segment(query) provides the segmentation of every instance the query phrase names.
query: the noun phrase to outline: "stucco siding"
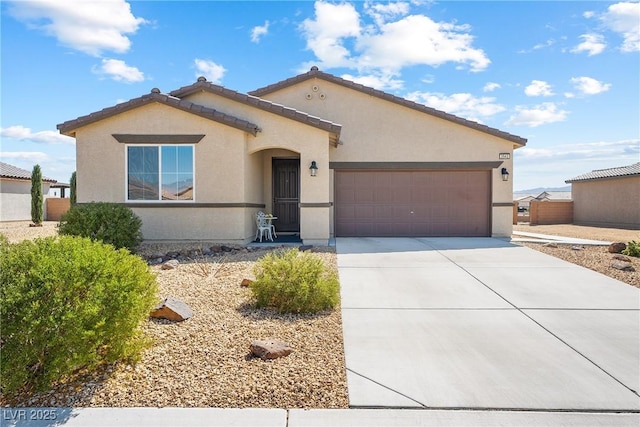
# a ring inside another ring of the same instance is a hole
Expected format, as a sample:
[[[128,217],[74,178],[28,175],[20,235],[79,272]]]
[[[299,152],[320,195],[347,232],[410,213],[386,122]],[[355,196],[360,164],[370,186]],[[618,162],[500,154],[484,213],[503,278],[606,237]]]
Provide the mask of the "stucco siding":
[[[513,143],[491,135],[433,116],[319,79],[314,79],[294,85],[264,96],[271,101],[286,105],[343,125],[340,140],[343,144],[329,150],[330,162],[504,162],[492,172],[491,203],[508,203],[512,201],[512,179],[506,182],[502,181],[501,168],[505,167],[513,175]],[[510,236],[512,228],[511,211],[508,207],[492,207],[492,236]],[[508,153],[510,158],[506,160],[499,159],[500,153]],[[319,90],[313,91],[315,85]]]
[[[26,180],[1,179],[0,182],[0,221],[26,221],[31,220],[31,180]],[[50,186],[49,182],[43,182],[43,195],[48,194]],[[46,221],[46,209],[44,213]]]
[[[640,229],[640,176],[578,182],[572,182],[572,196],[574,203],[574,223]]]

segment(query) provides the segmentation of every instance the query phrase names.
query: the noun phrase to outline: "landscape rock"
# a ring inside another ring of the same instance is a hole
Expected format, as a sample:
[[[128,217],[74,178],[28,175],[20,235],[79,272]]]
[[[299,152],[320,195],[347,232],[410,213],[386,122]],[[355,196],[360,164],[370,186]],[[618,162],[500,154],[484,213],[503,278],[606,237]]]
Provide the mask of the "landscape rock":
[[[549,242],[543,245],[545,247],[554,248],[558,248],[558,247],[557,243],[551,242]]]
[[[170,259],[162,264],[161,269],[164,270],[169,270],[176,269],[179,265],[179,261],[175,259]]]
[[[221,247],[221,251],[224,252],[232,252],[233,250],[234,249],[228,246],[222,245]]]
[[[614,242],[609,245],[608,250],[611,253],[620,253],[626,249],[627,245],[623,242]]]
[[[631,263],[631,259],[628,257],[624,255],[620,254],[614,254],[612,258],[616,260],[627,262]]]
[[[193,312],[189,306],[185,303],[172,297],[168,297],[155,307],[150,313],[150,317],[166,319],[173,321],[183,321],[193,316]]]
[[[241,283],[241,286],[244,287],[249,287],[255,280],[255,278],[244,278]]]
[[[619,261],[616,261],[612,262],[611,267],[622,271],[635,271],[635,270],[631,263],[627,262]]]
[[[302,245],[298,248],[300,252],[309,251],[314,247],[311,245]]]
[[[252,354],[264,360],[270,359],[274,359],[282,357],[288,356],[293,350],[289,345],[283,342],[272,340],[260,340],[251,342],[250,349]]]
[[[572,248],[571,249],[575,251],[579,251],[583,250],[583,248],[579,246],[572,246]]]

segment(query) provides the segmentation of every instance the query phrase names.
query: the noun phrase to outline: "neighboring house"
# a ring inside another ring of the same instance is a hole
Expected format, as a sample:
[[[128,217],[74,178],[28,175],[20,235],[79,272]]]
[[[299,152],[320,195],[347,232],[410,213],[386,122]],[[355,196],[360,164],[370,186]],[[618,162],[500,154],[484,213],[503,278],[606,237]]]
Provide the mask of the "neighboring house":
[[[565,181],[571,184],[574,204],[574,223],[578,224],[625,228],[640,229],[640,162],[627,166],[596,170]]]
[[[512,227],[512,180],[503,181],[502,171],[512,174],[512,149],[526,145],[526,139],[464,119],[322,72],[314,67],[308,72],[243,95],[199,78],[197,82],[164,95],[156,88],[149,94],[58,125],[60,133],[77,138],[77,202],[100,201],[126,203],[143,219],[143,235],[150,240],[202,240],[246,243],[255,237],[255,215],[260,209],[277,217],[274,223],[278,233],[298,233],[306,244],[326,244],[331,236],[510,236]]]
[[[571,191],[544,191],[537,195],[521,195],[513,201],[518,204],[519,208],[529,209],[531,201],[571,201]]]
[[[0,221],[16,221],[31,220],[31,172],[0,161]],[[48,194],[50,185],[58,181],[43,176],[43,197]]]

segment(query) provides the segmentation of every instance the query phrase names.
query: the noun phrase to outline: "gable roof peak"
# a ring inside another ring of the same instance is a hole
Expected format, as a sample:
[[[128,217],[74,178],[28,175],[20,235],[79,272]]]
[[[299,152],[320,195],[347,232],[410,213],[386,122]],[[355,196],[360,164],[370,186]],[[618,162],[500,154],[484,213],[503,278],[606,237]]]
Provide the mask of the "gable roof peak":
[[[249,92],[249,95],[260,97],[314,78],[318,78],[330,82],[388,101],[455,123],[510,141],[520,146],[526,145],[528,139],[466,119],[436,109],[398,96],[333,75],[319,70],[317,66],[313,66],[309,71],[304,73]]]

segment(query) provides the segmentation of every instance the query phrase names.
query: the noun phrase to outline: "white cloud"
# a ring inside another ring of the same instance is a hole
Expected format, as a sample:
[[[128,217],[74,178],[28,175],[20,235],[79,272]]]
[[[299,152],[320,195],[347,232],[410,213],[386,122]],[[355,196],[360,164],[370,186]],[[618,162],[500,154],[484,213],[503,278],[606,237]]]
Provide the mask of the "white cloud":
[[[587,52],[588,56],[593,56],[602,53],[606,47],[606,44],[602,35],[594,33],[590,33],[588,34],[584,34],[580,36],[583,41],[570,51],[576,53]]]
[[[570,80],[574,85],[574,87],[584,95],[593,95],[605,92],[609,90],[611,86],[611,84],[601,82],[593,78],[592,77],[579,77],[571,78]]]
[[[509,120],[504,124],[510,126],[522,126],[535,127],[550,123],[559,122],[566,120],[568,112],[564,110],[559,109],[557,105],[551,102],[547,102],[530,108],[523,106],[516,106],[516,114],[511,116]]]
[[[269,25],[270,25],[269,21],[267,20],[262,26],[258,26],[254,27],[251,31],[251,41],[254,43],[259,43],[260,39],[264,36],[268,34]]]
[[[595,12],[593,11],[586,11],[583,13],[583,17],[587,19],[591,18],[595,16]]]
[[[411,15],[400,20],[382,25],[376,33],[363,34],[358,40],[356,46],[363,53],[358,59],[359,66],[380,68],[393,71],[397,71],[404,67],[415,65],[429,65],[435,67],[451,62],[461,65],[465,64],[469,66],[472,71],[481,71],[487,68],[490,62],[482,49],[476,49],[472,47],[474,37],[467,33],[471,30],[468,26],[441,22],[435,22],[425,15]]]
[[[495,102],[495,98],[491,97],[476,97],[468,93],[458,93],[450,95],[445,95],[440,93],[418,92],[413,92],[404,97],[415,102],[421,103],[433,108],[471,120],[481,122],[481,118],[487,118],[504,111],[505,107]]]
[[[392,74],[384,74],[374,75],[376,74],[354,76],[349,74],[345,74],[340,77],[354,82],[381,90],[386,89],[396,90],[402,88],[404,84],[402,80],[394,78]]]
[[[370,79],[372,75],[381,82],[387,81],[396,84],[402,68],[417,65],[427,65],[435,67],[448,63],[457,64],[458,68],[467,68],[474,72],[481,71],[487,68],[490,61],[483,50],[473,47],[474,38],[470,33],[471,28],[467,25],[443,22],[436,22],[424,15],[408,15],[410,4],[406,2],[384,4],[367,2],[364,7],[365,12],[374,18],[373,24],[362,27],[360,16],[353,3],[332,4],[320,0],[315,2],[315,17],[303,21],[299,29],[307,42],[307,48],[313,52],[317,59],[304,64],[300,69],[306,71],[312,65],[317,65],[321,68],[332,68],[343,67],[355,69],[365,78]]]
[[[389,19],[405,15],[409,12],[410,6],[408,2],[399,2],[383,4],[381,3],[365,1],[364,6],[366,13],[372,17],[378,26],[382,25]]]
[[[5,159],[13,159],[26,160],[38,163],[44,162],[50,160],[50,156],[43,152],[0,152],[0,158]]]
[[[491,82],[487,82],[483,88],[483,92],[492,92],[497,89],[501,88],[501,86],[499,83]]]
[[[609,6],[607,12],[601,17],[602,21],[608,29],[620,34],[624,40],[620,49],[624,52],[635,52],[640,51],[640,3],[636,2],[620,2]]]
[[[93,72],[101,75],[105,75],[114,80],[129,83],[143,82],[145,79],[144,73],[137,68],[126,64],[123,60],[111,59],[102,59],[101,66],[98,68],[94,67]]]
[[[197,57],[194,61],[197,70],[196,77],[198,77],[202,75],[207,78],[207,80],[215,84],[220,84],[224,75],[227,70],[221,65],[217,64],[210,60],[198,59]]]
[[[539,80],[532,80],[532,82],[526,87],[524,91],[526,95],[534,97],[539,96],[553,96],[554,94],[549,83]]]
[[[361,32],[359,15],[352,4],[345,3],[341,4],[333,4],[317,1],[315,5],[315,19],[305,19],[301,25],[302,32],[307,41],[307,48],[312,51],[320,61],[323,67],[352,67],[353,63],[350,58],[350,52],[343,45],[344,39],[350,37],[358,37]]]
[[[43,31],[48,35],[55,37],[62,45],[95,56],[100,56],[105,50],[120,53],[128,52],[132,43],[126,35],[135,34],[140,25],[147,23],[146,19],[135,17],[131,12],[130,4],[123,0],[99,1],[65,1],[55,0],[15,1],[10,2],[8,10],[11,15],[31,28]]]
[[[44,131],[34,132],[29,128],[19,125],[18,125],[0,129],[0,136],[20,141],[28,141],[47,144],[62,144],[75,145],[75,139],[67,136],[62,135],[55,131]]]

